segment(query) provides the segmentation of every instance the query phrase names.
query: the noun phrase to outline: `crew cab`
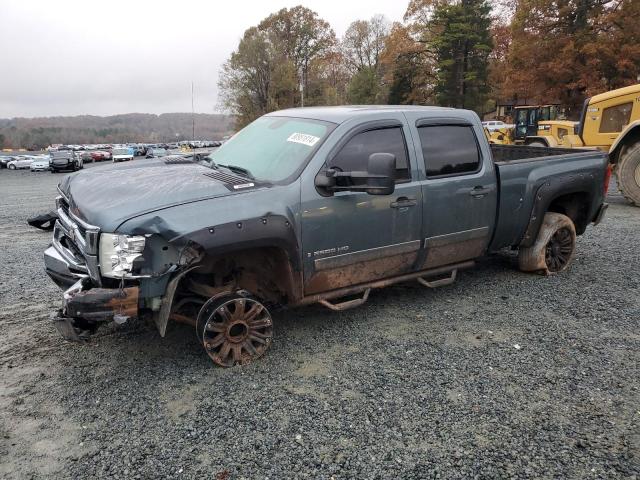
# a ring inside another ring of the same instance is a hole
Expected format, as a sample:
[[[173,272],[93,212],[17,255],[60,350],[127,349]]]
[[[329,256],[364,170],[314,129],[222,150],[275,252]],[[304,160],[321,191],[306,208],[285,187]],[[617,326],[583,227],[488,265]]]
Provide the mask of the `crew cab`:
[[[319,303],[335,311],[363,305],[372,289],[415,279],[429,289],[452,283],[460,270],[472,267],[476,258],[506,248],[518,249],[520,270],[554,275],[566,269],[575,255],[576,238],[592,223],[599,223],[606,209],[604,200],[608,183],[607,154],[602,152],[498,145],[488,145],[479,117],[471,111],[432,107],[314,107],[273,112],[253,122],[208,156],[208,166],[177,155],[68,175],[60,184],[53,242],[44,255],[45,271],[64,289],[63,304],[53,320],[65,339],[84,340],[104,321],[124,322],[134,316],[149,316],[163,337],[169,320],[193,324],[207,354],[220,366],[243,364],[264,354],[273,339],[272,309]]]

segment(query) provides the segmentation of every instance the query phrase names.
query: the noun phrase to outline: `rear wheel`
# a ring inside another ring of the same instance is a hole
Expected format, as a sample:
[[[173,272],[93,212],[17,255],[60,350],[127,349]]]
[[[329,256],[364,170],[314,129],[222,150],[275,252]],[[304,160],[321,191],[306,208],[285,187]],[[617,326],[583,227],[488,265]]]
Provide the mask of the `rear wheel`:
[[[640,143],[635,143],[625,150],[618,163],[615,171],[618,187],[622,193],[626,198],[637,206],[640,206]]]
[[[540,272],[547,275],[559,273],[567,269],[575,254],[576,236],[575,226],[570,218],[562,214],[549,212],[545,216],[534,245],[520,249],[518,257],[520,270],[530,272]]]
[[[237,292],[226,296],[212,298],[204,304],[198,315],[196,326],[198,337],[210,358],[218,365],[225,367],[229,367],[246,364],[262,356],[271,344],[273,327],[270,313],[264,305],[246,292]]]
[[[14,164],[10,164],[8,167],[8,169],[12,170],[16,170],[16,166]]]

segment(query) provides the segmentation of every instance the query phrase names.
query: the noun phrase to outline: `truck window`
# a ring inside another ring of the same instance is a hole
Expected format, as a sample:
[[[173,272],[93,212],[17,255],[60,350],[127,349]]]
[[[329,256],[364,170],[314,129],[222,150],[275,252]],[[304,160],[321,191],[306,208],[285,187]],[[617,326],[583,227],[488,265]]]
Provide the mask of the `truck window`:
[[[411,180],[406,144],[402,128],[397,127],[365,131],[354,136],[343,146],[339,152],[329,163],[329,167],[337,167],[343,171],[366,171],[369,157],[372,153],[390,153],[396,156],[396,183],[405,182]]]
[[[477,143],[472,126],[454,125],[441,125],[437,126],[425,126],[418,129],[427,176],[432,177],[470,173],[478,171],[480,167],[480,158]]]
[[[599,130],[599,133],[606,133],[621,132],[625,126],[629,123],[633,104],[629,101],[628,103],[612,106],[604,109],[602,113],[602,117]]]

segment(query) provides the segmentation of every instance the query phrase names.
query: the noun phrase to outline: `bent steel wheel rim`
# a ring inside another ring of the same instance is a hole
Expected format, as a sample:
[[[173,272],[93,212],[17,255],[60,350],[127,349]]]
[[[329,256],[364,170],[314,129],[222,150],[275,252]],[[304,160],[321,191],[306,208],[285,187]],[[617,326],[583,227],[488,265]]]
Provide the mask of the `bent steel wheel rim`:
[[[251,298],[233,298],[219,305],[207,318],[202,333],[202,339],[204,347],[211,359],[217,364],[226,367],[245,364],[263,355],[269,347],[272,337],[272,319],[266,307],[256,300]]]
[[[564,269],[569,264],[574,247],[574,241],[571,231],[567,228],[561,228],[555,232],[547,244],[545,252],[545,259],[548,270],[552,272],[558,272]]]

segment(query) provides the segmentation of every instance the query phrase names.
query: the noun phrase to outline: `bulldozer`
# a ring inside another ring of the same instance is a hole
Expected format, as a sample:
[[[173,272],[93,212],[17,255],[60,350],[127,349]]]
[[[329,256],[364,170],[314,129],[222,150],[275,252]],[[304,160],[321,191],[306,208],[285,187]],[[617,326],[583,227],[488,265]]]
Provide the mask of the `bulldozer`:
[[[541,142],[541,146],[555,146],[567,148],[595,148],[608,151],[613,169],[620,190],[626,198],[637,206],[640,206],[640,83],[593,96],[585,101],[579,122],[557,121],[538,121],[537,141]]]

